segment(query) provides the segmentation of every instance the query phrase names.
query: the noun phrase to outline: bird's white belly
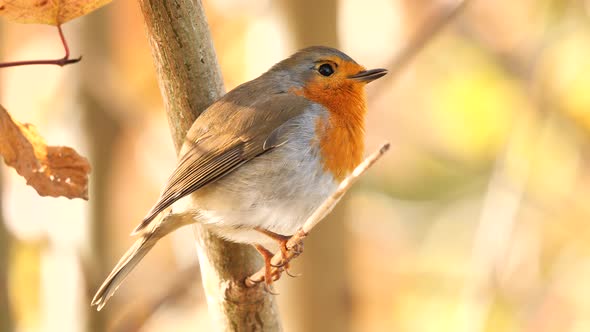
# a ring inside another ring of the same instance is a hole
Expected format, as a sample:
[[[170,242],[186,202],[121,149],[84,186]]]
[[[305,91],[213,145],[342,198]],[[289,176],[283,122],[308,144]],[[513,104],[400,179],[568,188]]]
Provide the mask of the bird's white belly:
[[[330,172],[324,171],[317,149],[309,147],[309,141],[304,135],[268,153],[251,160],[223,178],[193,193],[193,201],[198,211],[200,221],[219,235],[233,242],[266,244],[271,242],[269,237],[253,229],[258,227],[283,235],[293,235],[311,214],[336,188],[337,184]]]

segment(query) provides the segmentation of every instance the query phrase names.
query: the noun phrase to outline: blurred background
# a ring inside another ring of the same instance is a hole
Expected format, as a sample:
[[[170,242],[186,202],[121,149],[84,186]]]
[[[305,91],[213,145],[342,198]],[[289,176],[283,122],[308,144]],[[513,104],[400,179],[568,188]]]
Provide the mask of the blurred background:
[[[313,232],[293,270],[304,274],[299,279],[284,278],[277,283],[279,305],[286,331],[536,331],[590,331],[590,103],[590,0],[473,0],[455,14],[456,2],[448,0],[283,0],[277,1],[203,0],[227,90],[257,76],[301,47],[318,44],[337,47],[368,68],[387,67],[393,73],[368,86],[367,148],[370,152],[387,139],[393,148],[353,189],[336,211]],[[88,304],[97,287],[134,239],[127,236],[154,202],[176,161],[138,3],[119,0],[63,27],[74,57],[83,55],[82,63],[65,67],[37,66],[10,68],[0,70],[0,101],[17,121],[34,123],[50,145],[70,145],[89,158],[93,167],[89,201],[39,197],[14,170],[0,165],[0,331],[209,331],[213,329],[201,288],[191,228],[184,228],[161,242],[130,276],[104,310],[97,314]],[[55,27],[4,22],[0,23],[0,58],[4,61],[61,57],[63,50]],[[425,33],[433,37],[411,61],[398,66],[397,54],[438,17],[450,24]]]

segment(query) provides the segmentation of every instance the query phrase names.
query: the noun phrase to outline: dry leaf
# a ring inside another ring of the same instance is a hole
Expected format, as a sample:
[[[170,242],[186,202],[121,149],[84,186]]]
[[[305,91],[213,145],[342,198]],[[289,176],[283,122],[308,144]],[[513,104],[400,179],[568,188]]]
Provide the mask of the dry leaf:
[[[72,148],[64,147],[47,146],[33,125],[19,123],[13,120],[6,110],[0,105],[0,153],[4,158],[5,163],[13,168],[27,180],[27,184],[35,188],[40,196],[64,196],[70,198],[79,198],[88,199],[88,175],[90,171],[90,166],[87,159],[77,154]]]
[[[54,25],[59,25],[73,19],[84,15],[109,3],[112,0],[0,0],[0,16],[3,16],[12,21],[20,23],[34,23]]]

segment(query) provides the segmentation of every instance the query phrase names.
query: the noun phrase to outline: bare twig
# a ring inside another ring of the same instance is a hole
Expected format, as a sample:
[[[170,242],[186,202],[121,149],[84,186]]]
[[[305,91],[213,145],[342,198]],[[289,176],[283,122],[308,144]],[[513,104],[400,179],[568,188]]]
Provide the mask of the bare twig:
[[[8,62],[0,63],[0,68],[13,67],[17,66],[32,65],[57,65],[62,67],[66,65],[75,63],[79,62],[82,58],[81,56],[77,58],[73,59],[69,59],[70,51],[68,45],[62,30],[61,25],[58,25],[57,27],[61,41],[65,51],[65,54],[63,58],[56,59],[42,60],[32,60],[22,61]]]
[[[153,297],[138,301],[127,310],[119,317],[115,319],[109,331],[114,332],[127,332],[140,331],[149,318],[163,305],[182,297],[189,290],[199,281],[199,268],[196,264],[177,273],[174,279],[169,284],[164,286],[162,291]]]
[[[491,307],[493,299],[491,292],[494,277],[497,270],[501,271],[512,243],[517,240],[513,234],[518,222],[518,214],[527,198],[528,184],[530,175],[534,166],[535,157],[528,159],[522,155],[520,147],[527,136],[534,135],[539,138],[532,147],[533,156],[538,156],[545,146],[547,137],[554,120],[552,116],[541,115],[537,128],[530,132],[523,128],[531,125],[525,117],[519,118],[515,124],[503,153],[496,162],[484,200],[479,222],[475,235],[471,258],[469,278],[464,287],[461,308],[459,312],[463,327],[459,330],[473,332],[484,331],[486,319]],[[509,175],[509,168],[517,161],[526,164],[519,178]]]
[[[336,191],[323,202],[306,221],[299,231],[292,236],[287,243],[287,255],[285,258],[279,250],[273,257],[271,261],[272,265],[279,266],[282,262],[289,261],[298,256],[301,251],[293,249],[301,246],[305,238],[314,227],[330,213],[344,195],[362,174],[363,174],[378,160],[389,150],[390,143],[384,143],[379,149],[370,155],[360,164],[355,168],[353,172],[342,181]],[[252,287],[264,280],[265,270],[263,268],[249,277],[245,281],[246,286]]]
[[[518,240],[513,233],[517,225],[519,213],[527,199],[528,181],[534,166],[535,157],[521,154],[522,142],[533,137],[537,138],[531,148],[532,156],[537,156],[543,149],[549,132],[553,123],[558,116],[558,112],[548,113],[551,104],[544,95],[535,90],[531,83],[540,53],[544,48],[544,44],[549,30],[546,29],[537,43],[533,43],[526,60],[522,60],[514,54],[502,54],[468,30],[462,34],[470,41],[489,54],[511,79],[521,85],[522,89],[537,110],[532,120],[527,116],[521,116],[516,119],[503,151],[497,159],[485,196],[478,226],[474,238],[468,279],[464,286],[459,314],[459,318],[463,325],[459,330],[473,332],[484,331],[493,302],[492,286],[496,271],[501,269],[512,243]],[[510,176],[510,166],[516,163],[521,163],[525,165],[519,177]],[[536,122],[531,133],[525,128],[530,128],[532,121]]]
[[[399,70],[404,69],[407,63],[411,60],[423,49],[426,44],[437,36],[446,26],[448,24],[456,18],[471,0],[457,0],[448,5],[443,5],[441,10],[430,16],[424,21],[426,21],[415,37],[411,39],[410,43],[403,48],[390,64],[390,73],[389,77],[395,77]]]
[[[410,42],[404,47],[399,52],[385,68],[389,69],[389,74],[377,83],[377,86],[383,87],[388,85],[391,80],[397,79],[399,73],[405,69],[410,61],[414,59],[417,54],[423,49],[425,45],[436,37],[444,28],[448,24],[459,15],[471,0],[457,0],[450,3],[452,4],[440,6],[443,8],[428,16],[424,23],[415,37],[411,38]],[[372,95],[378,94],[380,89],[373,89]]]

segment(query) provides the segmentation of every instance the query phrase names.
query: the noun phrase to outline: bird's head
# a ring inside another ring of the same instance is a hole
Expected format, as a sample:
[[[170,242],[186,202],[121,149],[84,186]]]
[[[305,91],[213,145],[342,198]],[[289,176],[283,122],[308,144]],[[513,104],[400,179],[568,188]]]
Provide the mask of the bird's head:
[[[313,46],[301,50],[272,67],[270,71],[286,77],[290,81],[302,87],[308,87],[312,86],[318,89],[333,89],[353,87],[362,87],[367,83],[371,82],[387,74],[387,69],[376,69],[368,70],[356,62],[346,54],[336,49],[322,46]]]
[[[373,69],[369,70],[355,62],[352,58],[337,49],[321,46],[313,46],[301,50],[272,67],[270,72],[278,76],[281,81],[291,83],[291,90],[323,105],[329,109],[342,106],[342,104],[357,104],[364,108],[365,100],[364,85],[387,74],[387,69]]]

